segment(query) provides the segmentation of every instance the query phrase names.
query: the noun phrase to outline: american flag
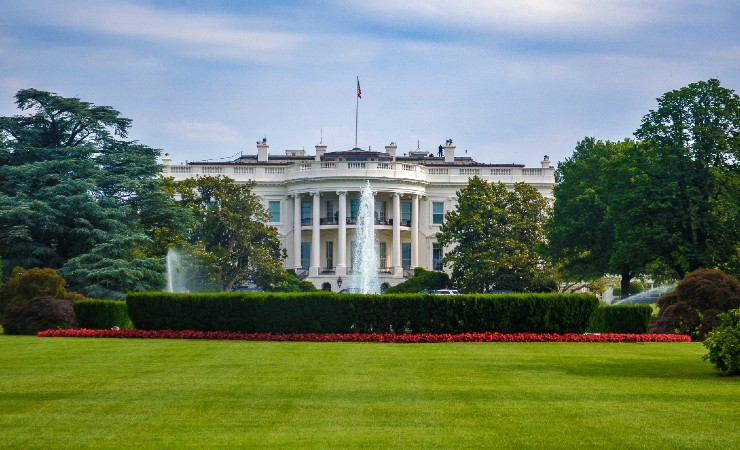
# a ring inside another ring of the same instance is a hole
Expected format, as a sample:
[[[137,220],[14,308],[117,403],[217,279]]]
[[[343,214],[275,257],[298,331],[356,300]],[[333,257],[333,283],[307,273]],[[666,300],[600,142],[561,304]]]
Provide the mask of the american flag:
[[[357,96],[358,98],[362,98],[361,91],[360,83],[359,82],[359,78],[357,81]]]

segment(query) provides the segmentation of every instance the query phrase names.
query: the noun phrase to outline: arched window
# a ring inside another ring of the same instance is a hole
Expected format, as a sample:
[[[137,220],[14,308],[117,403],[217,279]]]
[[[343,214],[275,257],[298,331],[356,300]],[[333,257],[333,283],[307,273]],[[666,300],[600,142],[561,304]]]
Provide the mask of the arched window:
[[[327,291],[331,291],[332,287],[330,283],[327,282],[322,284],[322,290]]]
[[[385,282],[383,283],[382,283],[380,287],[381,293],[383,293],[390,287],[389,283]]]

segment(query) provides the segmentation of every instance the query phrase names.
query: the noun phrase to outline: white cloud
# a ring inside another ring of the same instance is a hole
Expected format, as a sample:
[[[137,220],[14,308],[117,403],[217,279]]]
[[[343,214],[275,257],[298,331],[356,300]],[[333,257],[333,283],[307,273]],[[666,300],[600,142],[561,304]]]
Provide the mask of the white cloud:
[[[115,38],[127,38],[143,40],[157,46],[169,46],[179,53],[206,58],[229,59],[275,58],[282,54],[296,51],[306,40],[306,36],[297,33],[274,31],[275,22],[266,22],[242,16],[229,16],[221,14],[158,9],[154,7],[120,1],[98,1],[94,2],[80,1],[72,1],[49,5],[45,2],[29,4],[30,13],[35,15],[34,20],[44,19],[56,26],[83,32],[92,32]]]

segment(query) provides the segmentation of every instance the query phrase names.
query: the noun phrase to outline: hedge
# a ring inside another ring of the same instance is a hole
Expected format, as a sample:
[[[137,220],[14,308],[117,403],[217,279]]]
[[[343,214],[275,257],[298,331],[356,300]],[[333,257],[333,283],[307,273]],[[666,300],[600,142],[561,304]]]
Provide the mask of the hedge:
[[[650,318],[652,314],[652,306],[645,304],[637,304],[635,305],[629,305],[599,306],[593,313],[588,330],[591,332],[604,333],[646,333],[648,330]]]
[[[238,293],[216,294],[176,294],[156,292],[128,293],[127,298],[128,311],[135,328],[147,330],[166,330],[229,331],[251,333],[441,333],[492,332],[583,333],[598,302],[594,296],[582,294],[526,294],[470,295],[389,294],[383,295],[336,294],[324,291],[313,293]]]
[[[122,329],[132,329],[132,324],[127,311],[127,305],[125,301],[117,300],[93,300],[79,300],[74,302],[73,306],[77,322],[80,328],[93,329],[109,329],[115,327]]]

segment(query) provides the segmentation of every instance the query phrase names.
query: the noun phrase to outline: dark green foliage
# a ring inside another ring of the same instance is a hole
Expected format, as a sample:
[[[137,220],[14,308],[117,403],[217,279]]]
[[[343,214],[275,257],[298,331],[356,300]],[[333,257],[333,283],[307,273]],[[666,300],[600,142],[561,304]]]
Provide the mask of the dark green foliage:
[[[592,315],[589,327],[589,332],[600,333],[646,333],[648,329],[649,324],[652,313],[652,307],[648,305],[616,305],[612,306],[599,306]]]
[[[740,258],[740,185],[740,171],[737,164],[740,157],[740,98],[733,90],[722,87],[716,78],[691,84],[665,94],[658,99],[658,109],[649,111],[635,135],[642,143],[641,150],[632,160],[630,171],[619,177],[614,177],[615,181],[627,181],[627,185],[613,187],[619,193],[622,214],[616,217],[618,239],[634,242],[669,266],[681,279],[687,272],[706,267],[723,267],[728,270],[737,269]]]
[[[708,350],[708,354],[702,358],[709,360],[713,364],[725,375],[740,375],[740,309],[735,309],[723,314],[720,314],[721,324],[708,334],[703,343]]]
[[[285,280],[269,290],[272,292],[313,292],[317,291],[316,287],[311,282],[298,279],[293,268],[285,271]]]
[[[366,295],[353,294],[337,295],[330,292],[320,291],[315,293],[282,293],[177,294],[157,293],[128,293],[127,298],[128,312],[136,329],[157,329],[293,333],[319,332],[360,333],[378,332],[455,333],[478,331],[519,332],[543,332],[560,333],[585,331],[591,316],[598,303],[595,297],[582,294],[519,294],[497,295],[422,295],[400,294]]]
[[[6,271],[13,266],[29,267],[42,266],[60,269],[73,289],[92,295],[136,289],[159,289],[164,283],[162,256],[168,245],[177,240],[189,223],[189,211],[178,206],[164,190],[165,182],[157,177],[161,169],[156,160],[160,151],[137,143],[118,139],[126,137],[131,121],[112,108],[33,89],[17,92],[16,104],[28,114],[0,118],[0,255],[7,263]]]
[[[675,333],[691,335],[693,339],[701,340],[720,323],[719,314],[740,307],[740,282],[734,277],[715,269],[700,269],[690,273],[677,284],[676,290],[661,297],[658,301],[659,313],[655,321],[651,324],[650,331],[658,333]]]
[[[2,324],[5,334],[34,335],[41,331],[51,329],[62,329],[75,327],[75,318],[71,300],[59,299],[49,296],[36,297],[24,302],[11,305],[6,312]]]
[[[130,318],[128,316],[126,302],[117,300],[105,300],[91,299],[75,301],[73,305],[75,316],[79,327],[89,329],[109,329],[115,327],[122,329],[129,329],[133,328]]]
[[[523,183],[515,183],[510,191],[504,183],[489,183],[477,177],[472,177],[468,184],[457,192],[458,203],[454,210],[446,212],[443,223],[436,237],[440,245],[449,249],[443,257],[443,263],[451,266],[453,284],[464,293],[482,293],[504,290],[519,292],[532,292],[540,289],[551,277],[542,253],[545,244],[544,225],[549,209],[548,203],[534,186]]]
[[[235,286],[252,283],[265,290],[273,290],[285,285],[286,274],[282,264],[287,254],[280,246],[277,231],[274,227],[267,225],[268,214],[260,198],[253,191],[256,183],[237,184],[233,179],[221,176],[202,176],[178,182],[174,186],[180,198],[180,203],[189,209],[196,219],[188,237],[189,245],[186,249],[193,259],[205,268],[205,273],[212,274],[212,282],[222,291],[232,291]]]
[[[53,269],[45,268],[36,268],[25,270],[19,267],[16,267],[7,282],[0,287],[0,319],[4,318],[4,314],[11,306],[18,306],[32,298],[50,296],[56,298],[73,299],[79,297],[77,294],[67,292],[65,287],[66,283],[65,279],[56,273]]]
[[[449,277],[445,272],[429,271],[421,267],[414,268],[414,276],[411,278],[395,286],[390,287],[384,292],[387,294],[414,293],[418,293],[427,290],[433,290],[451,288],[451,283]]]

